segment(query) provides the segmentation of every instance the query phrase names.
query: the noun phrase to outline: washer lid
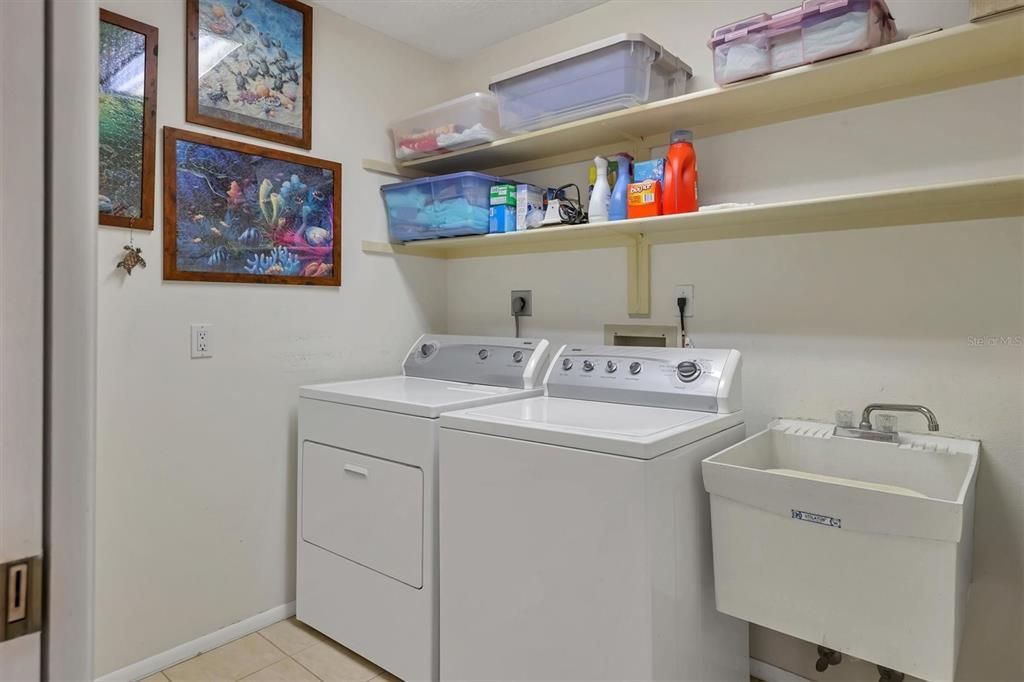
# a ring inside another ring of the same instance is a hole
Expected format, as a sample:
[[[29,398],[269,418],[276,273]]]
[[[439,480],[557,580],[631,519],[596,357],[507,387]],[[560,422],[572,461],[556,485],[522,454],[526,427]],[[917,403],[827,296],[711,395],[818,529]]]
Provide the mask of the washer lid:
[[[719,414],[694,411],[542,396],[446,413],[440,417],[441,428],[499,436],[527,441],[575,448],[642,459],[650,459],[719,432],[743,421],[742,412]]]
[[[436,419],[444,411],[467,408],[501,401],[538,395],[542,389],[521,389],[403,376],[388,377],[304,386],[300,390],[300,397],[389,411],[409,415]]]

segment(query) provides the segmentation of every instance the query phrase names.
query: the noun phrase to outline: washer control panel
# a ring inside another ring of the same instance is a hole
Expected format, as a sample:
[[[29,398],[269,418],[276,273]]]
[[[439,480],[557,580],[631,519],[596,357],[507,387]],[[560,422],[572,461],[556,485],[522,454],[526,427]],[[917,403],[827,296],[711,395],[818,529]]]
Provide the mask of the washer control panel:
[[[677,349],[606,346],[567,346],[561,348],[546,377],[546,391],[548,396],[725,413],[741,410],[741,355],[737,350],[681,348]]]
[[[540,385],[547,366],[549,343],[543,339],[531,339],[446,335],[423,335],[411,348],[403,364],[404,375],[423,378],[518,388],[533,388]]]

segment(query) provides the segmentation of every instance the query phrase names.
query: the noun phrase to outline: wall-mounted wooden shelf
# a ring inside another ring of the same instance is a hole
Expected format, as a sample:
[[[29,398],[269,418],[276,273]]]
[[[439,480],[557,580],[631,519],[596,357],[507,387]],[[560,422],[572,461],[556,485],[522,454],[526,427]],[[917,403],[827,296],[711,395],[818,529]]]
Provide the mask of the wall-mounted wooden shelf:
[[[675,128],[691,128],[699,138],[960,87],[1024,74],[1024,13],[1019,12],[977,24],[965,25],[881,47],[869,51],[801,67],[721,88],[714,88],[558,126],[443,155],[398,164],[397,171],[417,175],[469,170],[490,170],[499,174],[520,172],[587,159],[606,146],[610,152],[626,143],[647,148],[665,143],[665,135]]]
[[[747,207],[578,226],[561,226],[510,233],[420,241],[399,245],[377,242],[363,242],[363,252],[413,255],[449,259],[616,247],[626,247],[629,260],[630,315],[641,316],[649,313],[649,247],[655,244],[714,240],[960,221],[1003,217],[1024,216],[1024,176],[1008,176],[769,204]]]

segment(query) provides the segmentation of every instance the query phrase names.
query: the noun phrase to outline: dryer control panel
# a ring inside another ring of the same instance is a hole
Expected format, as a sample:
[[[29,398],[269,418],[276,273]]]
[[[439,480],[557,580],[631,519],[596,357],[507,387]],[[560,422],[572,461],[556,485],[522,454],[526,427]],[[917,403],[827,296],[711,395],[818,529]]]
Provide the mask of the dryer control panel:
[[[551,365],[545,381],[547,396],[721,413],[731,413],[741,409],[741,355],[736,349],[648,348],[612,346],[578,346],[568,345],[561,348]]]
[[[420,337],[409,351],[403,364],[404,375],[423,378],[516,388],[531,389],[539,386],[547,366],[549,345],[547,340],[497,337],[446,335],[427,335]]]

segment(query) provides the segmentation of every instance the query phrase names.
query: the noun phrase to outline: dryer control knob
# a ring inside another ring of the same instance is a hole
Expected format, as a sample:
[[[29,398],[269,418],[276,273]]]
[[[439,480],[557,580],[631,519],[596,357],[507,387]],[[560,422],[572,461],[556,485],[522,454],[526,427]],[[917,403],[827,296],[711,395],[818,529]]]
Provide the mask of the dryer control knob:
[[[677,374],[679,379],[687,384],[695,380],[701,375],[701,368],[696,362],[690,361],[682,361],[677,366]]]
[[[617,364],[611,360],[606,361],[606,372],[613,373],[617,371]]]
[[[642,364],[638,361],[632,361],[629,366],[629,370],[630,374],[634,375],[638,375],[642,370]]]
[[[594,370],[594,365],[592,361],[588,360],[584,360],[582,365],[584,372],[590,372]]]
[[[563,358],[561,365],[563,371],[567,371],[571,370],[573,366],[573,362],[571,358]]]
[[[487,349],[480,349],[478,352],[478,356],[481,360],[485,360],[489,357],[489,353]]]
[[[519,363],[522,362],[524,355],[521,350],[515,350],[512,356],[515,363]]]

